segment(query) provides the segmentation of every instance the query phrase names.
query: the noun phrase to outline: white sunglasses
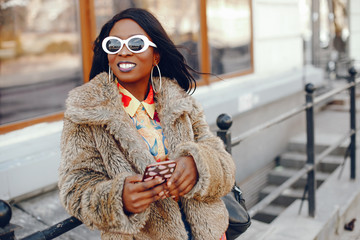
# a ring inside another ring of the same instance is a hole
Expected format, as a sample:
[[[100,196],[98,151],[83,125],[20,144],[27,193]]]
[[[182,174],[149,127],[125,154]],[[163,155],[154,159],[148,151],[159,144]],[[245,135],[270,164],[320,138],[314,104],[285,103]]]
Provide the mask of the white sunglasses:
[[[154,43],[149,40],[146,36],[142,35],[134,35],[136,36],[132,36],[125,40],[123,40],[117,37],[113,36],[109,36],[105,38],[102,42],[102,47],[105,52],[109,54],[117,54],[121,50],[124,45],[124,43],[129,50],[130,51],[134,53],[139,53],[143,52],[147,50],[149,46],[156,47],[157,47]]]

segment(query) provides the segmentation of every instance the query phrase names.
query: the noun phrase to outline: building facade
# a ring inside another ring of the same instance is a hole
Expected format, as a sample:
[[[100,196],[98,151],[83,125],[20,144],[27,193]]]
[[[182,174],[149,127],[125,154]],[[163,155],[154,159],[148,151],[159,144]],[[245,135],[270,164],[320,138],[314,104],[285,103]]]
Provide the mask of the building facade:
[[[237,136],[304,103],[304,87],[309,81],[320,87],[329,87],[330,83],[326,69],[327,63],[332,60],[336,62],[352,60],[355,66],[359,66],[360,56],[360,2],[356,0],[311,1],[305,0],[203,0],[193,1],[133,0],[81,1],[71,0],[2,0],[0,4],[1,8],[0,71],[0,152],[0,198],[7,200],[16,199],[55,187],[57,180],[57,169],[60,157],[59,147],[64,101],[69,90],[88,81],[89,64],[91,60],[91,43],[103,24],[115,13],[129,7],[145,8],[154,13],[162,23],[172,39],[178,45],[184,46],[181,50],[189,63],[196,70],[215,73],[215,77],[198,76],[198,87],[193,96],[203,105],[210,128],[216,132],[216,117],[225,112],[233,117],[232,136]],[[304,115],[299,115],[247,138],[232,150],[237,169],[236,179],[240,183],[245,183],[260,171],[272,166],[277,155],[284,151],[290,138],[304,129]],[[335,5],[346,10],[344,15],[335,14]],[[335,26],[340,29],[336,36]]]

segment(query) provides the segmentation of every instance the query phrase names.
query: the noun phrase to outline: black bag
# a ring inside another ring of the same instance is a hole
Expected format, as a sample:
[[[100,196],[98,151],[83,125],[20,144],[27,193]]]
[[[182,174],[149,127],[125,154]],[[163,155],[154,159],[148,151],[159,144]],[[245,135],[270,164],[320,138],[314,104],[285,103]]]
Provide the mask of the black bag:
[[[234,240],[239,236],[246,231],[251,224],[251,219],[247,211],[245,204],[245,200],[242,195],[242,192],[239,187],[235,184],[230,192],[226,196],[222,197],[222,201],[223,200],[229,213],[229,224],[228,228],[226,232],[226,236],[227,240]]]

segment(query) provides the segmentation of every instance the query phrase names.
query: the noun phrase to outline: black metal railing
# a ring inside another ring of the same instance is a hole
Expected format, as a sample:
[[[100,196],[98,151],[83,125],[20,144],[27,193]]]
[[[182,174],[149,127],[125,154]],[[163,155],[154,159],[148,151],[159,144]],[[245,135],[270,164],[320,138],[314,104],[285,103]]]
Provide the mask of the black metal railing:
[[[351,180],[356,178],[355,166],[356,162],[356,116],[355,87],[360,81],[355,79],[357,72],[352,67],[349,71],[348,83],[347,85],[331,91],[315,98],[313,96],[315,89],[312,84],[307,84],[305,88],[306,94],[306,103],[258,126],[232,139],[229,130],[232,124],[232,120],[230,116],[223,114],[219,115],[217,122],[219,129],[216,134],[224,141],[227,151],[231,154],[231,149],[247,138],[288,119],[304,111],[306,112],[307,140],[307,162],[303,168],[282,184],[279,187],[249,210],[249,215],[252,217],[278,197],[284,190],[288,188],[307,173],[307,186],[309,206],[309,215],[314,217],[316,206],[315,198],[316,194],[316,183],[315,178],[316,170],[316,166],[328,155],[346,140],[350,138],[350,144],[348,150],[351,161],[350,167],[351,175]],[[347,89],[349,89],[350,99],[350,131],[336,142],[327,148],[315,158],[314,147],[315,147],[314,136],[314,106],[323,101]],[[73,229],[83,223],[74,217],[70,217],[42,231],[38,231],[20,240],[46,240],[53,239]],[[10,223],[12,211],[10,206],[4,201],[0,200],[0,240],[10,240],[15,239],[14,231],[20,227]]]
[[[349,76],[344,78],[348,80],[348,84],[328,92],[318,97],[314,98],[315,86],[310,83],[305,86],[306,96],[306,103],[258,126],[245,132],[237,137],[232,138],[229,130],[232,124],[232,120],[230,116],[222,114],[218,117],[217,122],[219,129],[217,133],[219,137],[223,140],[227,151],[231,154],[231,148],[239,144],[247,138],[284,121],[305,111],[306,115],[306,133],[307,137],[306,144],[307,161],[304,167],[268,195],[249,210],[250,217],[254,217],[256,214],[267,206],[274,200],[281,195],[283,191],[290,187],[307,173],[307,182],[304,194],[308,193],[308,210],[309,216],[314,217],[316,208],[316,182],[315,178],[316,172],[316,166],[327,156],[339,146],[350,138],[350,143],[347,152],[350,156],[350,179],[356,179],[356,131],[356,85],[360,83],[360,79],[356,80],[356,71],[354,67],[349,69]],[[314,124],[314,107],[320,103],[349,88],[350,104],[350,131],[315,157]]]
[[[53,239],[73,229],[82,224],[83,223],[74,217],[70,217],[42,231],[38,231],[21,239],[22,240],[48,240]],[[15,230],[16,230],[22,227],[11,223],[10,222],[12,215],[12,210],[9,204],[2,200],[0,200],[0,240],[15,240]]]
[[[53,239],[73,229],[82,224],[82,222],[74,217],[70,217],[70,218],[64,220],[42,231],[39,231],[32,234],[26,237],[22,238],[22,240],[48,240]]]

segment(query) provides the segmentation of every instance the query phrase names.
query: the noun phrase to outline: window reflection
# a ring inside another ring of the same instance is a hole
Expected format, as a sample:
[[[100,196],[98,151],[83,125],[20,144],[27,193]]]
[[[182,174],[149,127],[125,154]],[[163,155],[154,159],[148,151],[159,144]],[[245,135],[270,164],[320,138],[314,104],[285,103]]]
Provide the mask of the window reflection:
[[[211,52],[211,58],[212,72],[215,74],[220,74],[244,71],[251,68],[251,25],[250,4],[249,0],[208,0],[206,12],[207,16],[208,36]]]
[[[317,5],[310,0],[300,0],[299,3],[302,36],[304,44],[304,64],[312,64],[327,69],[330,67],[336,67],[335,69],[339,75],[346,75],[348,67],[349,59],[347,50],[348,46],[349,30],[349,26],[347,12],[348,0],[336,0],[330,1],[324,0],[320,0]],[[319,17],[319,21],[313,22],[311,20],[313,15]],[[336,66],[332,66],[332,65],[335,61]],[[316,14],[318,11],[319,15]]]
[[[29,0],[25,1],[3,0],[0,4],[0,124],[4,124],[46,115],[62,111],[64,107],[64,101],[69,90],[82,83],[78,17],[77,15],[78,9],[76,0]]]
[[[188,0],[179,1],[157,0],[149,0],[149,9],[159,20],[175,44],[179,46],[179,50],[184,56],[189,66],[196,70],[200,70],[199,63],[199,56],[200,24],[199,16],[198,1]]]

